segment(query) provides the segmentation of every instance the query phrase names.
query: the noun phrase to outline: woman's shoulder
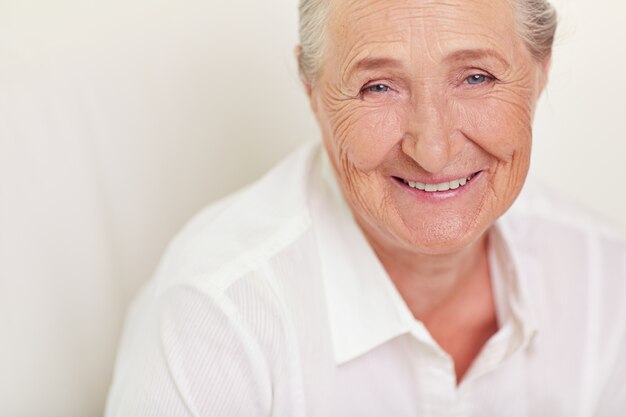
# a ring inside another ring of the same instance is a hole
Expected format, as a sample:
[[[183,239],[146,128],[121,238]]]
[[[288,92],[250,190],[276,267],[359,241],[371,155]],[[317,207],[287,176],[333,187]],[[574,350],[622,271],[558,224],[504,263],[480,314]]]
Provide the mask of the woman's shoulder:
[[[535,179],[531,179],[505,217],[507,221],[516,227],[520,233],[530,236],[540,237],[547,242],[555,242],[563,240],[573,243],[577,241],[581,243],[592,241],[603,245],[614,246],[626,251],[626,231],[621,226],[566,194]]]
[[[527,272],[538,277],[537,285],[542,288],[550,287],[557,293],[567,292],[565,288],[587,288],[591,286],[597,287],[604,297],[612,299],[618,294],[626,306],[626,240],[622,228],[566,195],[543,184],[533,181],[525,189],[509,212],[504,215],[501,224],[508,232],[508,240]]]
[[[309,253],[313,250],[309,216],[306,203],[306,186],[312,162],[317,152],[315,146],[306,146],[288,157],[263,177],[248,187],[211,205],[195,216],[170,244],[153,279],[145,286],[132,305],[127,318],[125,334],[120,345],[116,375],[109,406],[110,410],[124,410],[128,407],[151,407],[157,402],[168,405],[184,403],[193,408],[206,405],[210,410],[202,415],[215,415],[214,409],[240,403],[245,398],[245,405],[252,410],[248,415],[268,415],[275,383],[274,370],[285,366],[287,359],[295,357],[291,313],[286,303],[288,290],[280,286],[290,271],[302,272],[293,265],[298,254]],[[148,398],[126,398],[122,394],[139,388],[152,396]],[[222,392],[224,386],[228,389],[213,399],[214,405],[205,401],[207,387],[215,392]],[[151,378],[156,371],[161,376]],[[149,376],[144,369],[152,369]]]
[[[599,329],[606,327],[606,334],[624,334],[616,323],[626,324],[626,241],[619,227],[570,198],[544,185],[535,182],[530,184],[501,222],[516,261],[516,266],[520,275],[528,284],[535,304],[544,321],[553,322],[556,306],[567,312],[567,320],[585,320],[585,311],[598,311],[594,321]]]
[[[501,223],[506,232],[507,241],[515,256],[515,266],[537,329],[537,334],[530,354],[532,371],[545,382],[545,364],[550,363],[554,370],[555,379],[565,383],[564,389],[571,389],[581,381],[597,388],[598,393],[611,393],[600,404],[609,404],[606,400],[615,400],[624,384],[624,368],[621,356],[626,346],[626,241],[620,227],[566,195],[543,184],[531,181],[513,206],[503,217]],[[568,365],[572,359],[582,364],[577,370]],[[557,375],[569,375],[565,380]]]
[[[196,280],[199,275],[219,286],[228,286],[227,280],[243,275],[293,244],[309,229],[310,223],[306,192],[318,147],[306,144],[284,159],[262,177],[246,187],[210,205],[194,216],[170,243],[165,251],[154,278],[164,286],[173,285],[180,281]]]

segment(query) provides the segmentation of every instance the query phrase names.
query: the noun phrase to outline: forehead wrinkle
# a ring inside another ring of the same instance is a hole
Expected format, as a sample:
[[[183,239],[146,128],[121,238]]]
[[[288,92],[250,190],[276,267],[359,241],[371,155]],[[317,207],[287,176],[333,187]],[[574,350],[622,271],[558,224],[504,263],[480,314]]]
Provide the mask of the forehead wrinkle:
[[[487,5],[483,2],[471,0],[456,0],[440,1],[434,0],[403,2],[360,0],[332,1],[340,6],[335,9],[333,30],[335,37],[335,56],[339,57],[340,81],[346,84],[352,75],[348,72],[358,61],[368,57],[387,56],[402,60],[412,68],[411,72],[415,74],[426,70],[425,66],[449,63],[447,55],[455,53],[455,50],[493,49],[505,59],[495,58],[508,68],[515,59],[515,51],[518,45],[517,33],[512,27],[515,12],[510,1],[498,2],[498,6]],[[479,7],[472,8],[473,3]]]
[[[381,60],[396,61],[397,64],[401,64],[401,60],[397,55],[397,49],[394,45],[401,46],[403,41],[386,40],[374,41],[368,41],[364,39],[360,39],[356,44],[349,48],[349,55],[342,63],[340,67],[341,74],[341,81],[345,84],[359,68],[357,68],[361,62],[366,63],[367,60],[376,61]],[[375,51],[372,46],[383,46]],[[378,51],[384,51],[382,54]]]
[[[418,22],[424,33],[420,18],[412,21],[412,25],[400,24],[385,25],[379,28],[365,23],[353,28],[351,32],[359,33],[356,43],[352,44],[346,42],[344,49],[348,51],[348,56],[341,65],[342,77],[342,81],[345,83],[357,69],[358,63],[365,60],[370,57],[374,60],[381,58],[385,58],[398,61],[397,64],[402,64],[402,60],[411,54],[411,49],[414,27]],[[408,20],[411,21],[412,16],[394,13],[395,18],[390,20],[390,22],[400,22]],[[393,10],[412,10],[412,8],[404,7],[397,7]],[[391,14],[387,10],[386,15]],[[361,26],[365,30],[360,30]],[[400,67],[404,65],[394,65]]]
[[[433,63],[437,63],[436,54],[432,49],[437,48],[440,53],[441,51],[441,47],[438,35],[434,32],[430,33],[427,29],[426,24],[426,17],[414,20],[420,24],[418,25],[414,24],[410,25],[411,37],[410,59],[412,67],[424,69],[425,66],[428,62]],[[418,49],[413,44],[415,39],[422,40],[421,45],[423,45],[423,51],[427,54],[425,59]]]
[[[411,14],[403,13],[399,13],[396,11],[410,10],[410,7],[402,7],[395,5],[391,5],[386,1],[375,1],[354,0],[342,2],[345,7],[338,7],[338,12],[332,14],[331,27],[339,39],[348,39],[350,35],[360,40],[375,34],[377,39],[381,39],[381,35],[386,38],[402,41],[406,41],[405,31],[406,25],[388,25],[389,22],[393,23],[399,20],[404,20],[412,18]],[[332,2],[341,5],[340,1]],[[380,25],[379,22],[388,23]]]
[[[403,66],[402,61],[394,58],[385,56],[377,57],[374,56],[361,59],[353,65],[349,67],[346,73],[346,78],[350,79],[354,73],[361,72],[361,71],[365,72],[374,71],[382,68],[395,69],[401,68]]]
[[[436,56],[441,57],[443,53],[443,39],[448,38],[445,34],[446,31],[454,33],[459,26],[458,4],[453,2],[429,1],[420,3],[386,6],[384,1],[373,3],[359,0],[348,2],[336,18],[336,22],[343,14],[345,22],[359,22],[355,25],[345,24],[340,26],[341,31],[336,32],[344,42],[343,49],[355,54],[343,60],[342,71],[342,80],[345,82],[355,61],[364,58],[358,54],[371,55],[370,49],[377,45],[383,45],[382,51],[391,42],[396,42],[408,49],[408,57],[412,67],[423,65],[425,60],[435,63],[439,61]],[[428,30],[429,21],[434,21],[443,30]],[[425,58],[415,46],[416,41],[421,49],[425,52]],[[357,42],[353,45],[349,44],[350,38],[356,38]],[[378,25],[377,21],[384,20],[388,24]]]

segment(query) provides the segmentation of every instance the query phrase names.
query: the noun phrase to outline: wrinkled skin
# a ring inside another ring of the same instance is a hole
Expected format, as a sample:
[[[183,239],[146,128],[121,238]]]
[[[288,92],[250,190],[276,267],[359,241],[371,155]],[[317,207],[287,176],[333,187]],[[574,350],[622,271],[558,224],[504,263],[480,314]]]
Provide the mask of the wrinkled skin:
[[[309,86],[312,107],[321,128],[323,140],[344,192],[359,224],[380,256],[386,259],[409,258],[416,254],[442,256],[459,253],[477,243],[498,217],[509,208],[522,188],[528,170],[531,145],[531,124],[536,101],[544,85],[547,62],[536,62],[518,35],[513,4],[506,0],[460,0],[438,1],[412,0],[332,0],[327,47],[319,78]],[[479,173],[458,195],[442,198],[417,194],[399,179],[433,183],[464,177]]]

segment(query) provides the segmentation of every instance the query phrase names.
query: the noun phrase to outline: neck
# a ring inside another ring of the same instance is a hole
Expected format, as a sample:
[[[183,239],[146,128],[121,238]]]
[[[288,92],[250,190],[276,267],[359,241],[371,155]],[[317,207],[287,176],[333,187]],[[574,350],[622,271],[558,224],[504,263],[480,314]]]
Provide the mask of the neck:
[[[495,304],[493,299],[488,259],[488,237],[486,232],[476,241],[460,250],[443,254],[424,253],[390,244],[380,244],[385,241],[374,239],[363,226],[362,228],[367,238],[414,317],[423,323],[439,346],[450,355],[454,363],[457,381],[461,380],[488,339],[494,335],[498,328]]]
[[[486,234],[470,245],[458,251],[444,254],[426,254],[381,244],[380,240],[374,239],[365,232],[366,236],[396,287],[416,319],[424,320],[441,309],[458,302],[472,304],[463,295],[475,294],[475,288],[490,289],[490,281],[487,251],[488,243]]]

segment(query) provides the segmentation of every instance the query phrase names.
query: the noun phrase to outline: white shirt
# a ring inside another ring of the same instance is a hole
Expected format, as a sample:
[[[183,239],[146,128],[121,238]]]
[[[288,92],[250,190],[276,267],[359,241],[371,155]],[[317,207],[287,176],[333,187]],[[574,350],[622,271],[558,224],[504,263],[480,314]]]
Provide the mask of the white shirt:
[[[295,153],[255,184],[214,205],[197,216],[171,244],[155,277],[136,301],[129,316],[108,401],[106,416],[343,417],[487,416],[612,417],[626,414],[626,243],[620,236],[588,215],[539,188],[528,186],[514,205],[490,231],[490,265],[500,330],[488,341],[458,386],[451,357],[439,347],[423,324],[412,315],[354,221],[320,147],[311,145]]]

